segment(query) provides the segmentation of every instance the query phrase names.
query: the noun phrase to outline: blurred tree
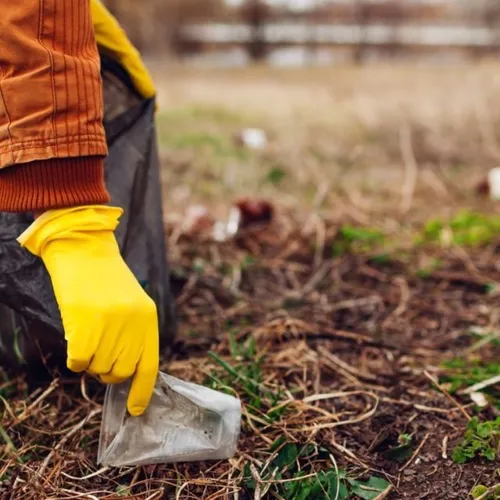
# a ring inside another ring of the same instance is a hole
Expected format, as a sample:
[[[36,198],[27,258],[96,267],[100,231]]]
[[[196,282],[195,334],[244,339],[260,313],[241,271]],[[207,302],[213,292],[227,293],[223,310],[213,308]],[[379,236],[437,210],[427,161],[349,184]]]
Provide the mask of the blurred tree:
[[[308,45],[308,59],[311,64],[315,62],[317,58],[319,47],[317,32],[318,26],[321,25],[324,20],[324,16],[323,7],[327,2],[324,0],[314,0],[310,2],[312,4],[308,14],[306,15],[306,19],[309,25],[310,39]]]
[[[251,33],[250,41],[247,45],[247,50],[253,61],[261,61],[266,57],[268,50],[265,34],[265,26],[269,19],[271,11],[269,6],[265,0],[245,0],[241,9],[241,15],[244,22],[250,27]]]
[[[382,2],[370,0],[354,0],[353,10],[354,22],[359,26],[360,34],[360,40],[358,45],[354,50],[354,61],[359,64],[363,63],[367,56],[369,50],[375,49],[379,52],[383,52],[392,57],[398,56],[404,47],[400,38],[399,28],[407,21],[418,19],[420,12],[424,13],[420,5],[412,5],[412,3],[401,0],[386,0]],[[383,46],[378,47],[374,47],[367,38],[367,32],[372,25],[382,25],[388,29],[388,37]]]
[[[182,30],[187,24],[211,21],[226,8],[223,0],[103,0],[120,22],[135,45],[143,52],[150,52],[172,48],[176,50],[182,50],[183,45],[182,36]]]
[[[385,22],[390,30],[390,38],[385,48],[385,51],[389,57],[396,57],[400,55],[404,48],[399,31],[399,29],[412,15],[411,11],[408,9],[406,4],[400,0],[392,0],[386,2],[384,6],[385,8],[383,14],[384,24]]]
[[[489,27],[496,29],[500,26],[500,0],[474,0],[474,2],[464,2],[466,9],[477,19],[483,24]]]
[[[487,28],[492,36],[492,45],[486,49],[479,46],[475,49],[471,49],[471,54],[473,57],[477,57],[486,53],[498,52],[500,48],[500,0],[476,0],[472,1],[462,0],[462,3],[465,14],[469,21],[473,23]]]
[[[369,47],[369,44],[367,40],[367,30],[372,21],[373,10],[370,7],[370,2],[363,0],[353,0],[353,13],[354,21],[359,28],[359,42],[353,51],[353,59],[355,64],[361,64],[365,61]]]

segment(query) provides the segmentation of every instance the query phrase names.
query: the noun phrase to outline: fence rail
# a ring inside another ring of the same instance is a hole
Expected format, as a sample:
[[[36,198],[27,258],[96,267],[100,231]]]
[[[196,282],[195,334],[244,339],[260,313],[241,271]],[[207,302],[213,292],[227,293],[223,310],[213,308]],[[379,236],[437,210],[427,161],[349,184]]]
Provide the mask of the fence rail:
[[[261,41],[270,45],[299,45],[317,43],[324,45],[353,46],[361,44],[378,46],[398,44],[403,46],[454,47],[460,48],[471,47],[492,47],[496,45],[497,39],[496,34],[487,29],[480,27],[438,26],[400,26],[372,25],[368,26],[350,25],[327,25],[319,24],[315,25],[287,23],[275,23],[266,25],[259,30],[258,36]],[[228,45],[252,43],[256,35],[255,30],[248,26],[236,24],[210,24],[208,25],[188,25],[182,31],[182,40],[188,42],[196,42],[205,44]]]

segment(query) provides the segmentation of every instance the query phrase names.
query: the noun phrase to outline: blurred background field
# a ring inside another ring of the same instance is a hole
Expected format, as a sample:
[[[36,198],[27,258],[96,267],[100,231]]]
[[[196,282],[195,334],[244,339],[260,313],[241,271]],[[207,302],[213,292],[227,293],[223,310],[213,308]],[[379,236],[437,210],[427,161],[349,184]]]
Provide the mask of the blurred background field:
[[[381,228],[390,238],[413,245],[415,233],[423,231],[437,219],[445,226],[465,212],[496,218],[499,205],[491,199],[488,173],[500,163],[500,113],[497,105],[500,86],[500,3],[496,0],[217,0],[151,0],[142,3],[108,0],[107,4],[141,52],[157,84],[159,108],[157,122],[167,227],[184,223],[201,206],[215,220],[226,220],[236,200],[243,198],[272,200],[274,207],[303,221],[316,217],[338,224],[351,224]],[[254,146],[245,140],[245,133],[259,134],[260,145]]]
[[[477,194],[476,187],[500,160],[499,113],[496,104],[500,88],[500,66],[490,63],[446,67],[379,64],[359,67],[279,69],[261,66],[243,69],[203,69],[181,66],[153,67],[160,90],[158,122],[167,205],[172,211],[194,202],[217,204],[242,195],[271,197],[288,207],[319,211],[334,217],[351,216],[364,220],[405,215],[408,221],[422,220],[434,213],[448,215],[460,207],[474,207],[487,203]],[[254,151],[239,144],[236,137],[247,127],[257,127],[266,133],[270,144],[262,151]]]
[[[496,60],[500,45],[500,4],[494,0],[471,2],[460,0],[304,0],[298,1],[224,0],[151,0],[143,3],[110,1],[106,2],[144,55],[158,85],[160,110],[158,122],[167,204],[172,212],[193,203],[223,204],[240,195],[271,196],[287,207],[300,207],[342,216],[345,212],[364,220],[377,216],[404,214],[406,221],[421,219],[436,211],[448,216],[458,205],[472,207],[484,202],[476,196],[474,188],[500,160],[497,102],[500,78]],[[259,152],[240,146],[235,139],[247,128],[257,128],[266,134],[268,144]]]

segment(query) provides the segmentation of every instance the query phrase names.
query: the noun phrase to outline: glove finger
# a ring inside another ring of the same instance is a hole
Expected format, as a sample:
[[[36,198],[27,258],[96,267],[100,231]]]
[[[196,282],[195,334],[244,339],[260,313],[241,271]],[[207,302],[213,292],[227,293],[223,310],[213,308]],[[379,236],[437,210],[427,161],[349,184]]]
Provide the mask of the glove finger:
[[[129,359],[125,359],[125,354],[122,350],[116,361],[109,370],[105,373],[101,373],[100,376],[101,380],[106,384],[111,384],[111,385],[123,383],[127,380],[133,375],[134,371],[135,364]]]
[[[103,375],[109,376],[116,380],[124,381],[130,378],[134,375],[138,361],[137,356],[128,356],[124,353],[122,353],[114,364],[112,368],[109,372]]]
[[[88,368],[90,361],[90,359],[83,359],[82,357],[76,358],[70,358],[68,355],[67,362],[67,368],[73,372],[78,373],[84,372]]]
[[[99,343],[100,337],[99,335],[82,335],[69,328],[65,323],[63,317],[63,324],[65,331],[65,335],[67,342],[67,367],[72,371],[78,373],[86,371],[91,363]]]
[[[114,385],[122,383],[126,381],[128,377],[126,378],[119,378],[109,374],[103,374],[105,375],[100,375],[100,377],[101,381],[105,384],[112,385]]]
[[[92,359],[93,350],[89,349],[89,345],[83,346],[77,342],[73,342],[70,337],[67,346],[67,365],[68,369],[74,372],[78,373],[86,371],[90,364]]]
[[[112,347],[103,348],[102,343],[98,348],[87,370],[90,374],[99,375],[111,375],[114,366],[124,353],[123,347],[119,345],[119,335],[117,335]],[[131,373],[124,378],[130,377],[133,374]],[[123,377],[113,377],[117,379],[121,378],[123,382]]]
[[[128,399],[127,406],[129,413],[133,416],[139,416],[143,414],[150,402],[153,392],[158,374],[159,366],[159,350],[157,336],[156,334],[156,341],[152,344],[147,346],[143,352],[133,379]]]
[[[103,355],[97,352],[92,359],[92,360],[86,371],[91,374],[96,375],[101,375],[110,373],[113,365],[113,360],[108,357],[110,356]]]

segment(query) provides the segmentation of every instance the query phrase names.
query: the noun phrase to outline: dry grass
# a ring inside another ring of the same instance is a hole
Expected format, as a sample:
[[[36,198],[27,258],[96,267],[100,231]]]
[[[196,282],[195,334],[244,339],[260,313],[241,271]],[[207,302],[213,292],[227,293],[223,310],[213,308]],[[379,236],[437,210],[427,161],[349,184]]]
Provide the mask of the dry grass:
[[[444,252],[429,248],[379,260],[377,251],[356,255],[348,253],[332,260],[331,249],[339,239],[338,226],[321,220],[302,228],[291,217],[282,215],[272,225],[241,232],[234,241],[218,244],[199,235],[194,238],[171,227],[175,282],[180,291],[177,300],[181,321],[181,333],[173,359],[163,365],[172,375],[236,394],[244,403],[242,435],[238,455],[227,462],[102,470],[95,464],[103,390],[93,380],[59,377],[50,385],[20,377],[3,383],[3,390],[1,492],[11,499],[69,498],[156,498],[205,499],[296,498],[285,495],[294,482],[302,484],[324,472],[346,471],[353,485],[375,476],[383,480],[385,498],[464,499],[476,482],[492,484],[491,465],[481,460],[462,468],[449,459],[470,415],[475,412],[467,396],[449,395],[449,386],[436,381],[442,375],[441,361],[466,354],[472,345],[485,364],[499,358],[498,345],[491,342],[476,343],[471,328],[495,331],[498,325],[496,298],[488,292],[490,283],[500,281],[498,270],[491,264],[492,247],[474,251],[454,247]],[[418,272],[429,257],[443,259],[440,269],[423,277]],[[404,454],[394,459],[402,435],[412,443]],[[311,241],[320,241],[319,261],[311,250]],[[496,411],[493,405],[479,412],[485,419]]]
[[[244,402],[242,439],[237,457],[220,463],[167,465],[121,469],[101,469],[95,464],[103,389],[92,380],[56,375],[55,382],[15,375],[1,383],[0,458],[0,498],[29,500],[42,498],[229,499],[303,498],[290,492],[296,482],[307,499],[309,486],[327,473],[353,491],[374,493],[364,480],[379,478],[388,486],[370,498],[464,500],[475,485],[493,486],[492,464],[480,459],[464,467],[454,464],[450,457],[469,417],[476,412],[485,420],[498,414],[497,385],[486,389],[491,404],[479,412],[446,376],[442,361],[463,357],[471,366],[496,367],[499,354],[497,237],[492,230],[487,244],[474,249],[452,244],[413,247],[415,227],[432,215],[452,213],[462,206],[496,212],[498,207],[476,197],[473,187],[484,171],[498,162],[496,123],[500,116],[494,106],[500,85],[495,65],[438,68],[379,67],[270,71],[260,68],[238,71],[156,67],[156,77],[161,89],[159,124],[168,233],[181,330],[174,354],[162,367],[175,376],[237,394]],[[250,227],[226,243],[216,243],[205,233],[188,234],[182,212],[192,203],[207,203],[215,215],[225,214],[234,198],[243,194],[271,198],[280,210],[270,225]],[[236,145],[231,136],[247,125],[266,129],[271,141],[267,151],[253,153]],[[496,374],[466,376],[456,368],[465,388]]]

